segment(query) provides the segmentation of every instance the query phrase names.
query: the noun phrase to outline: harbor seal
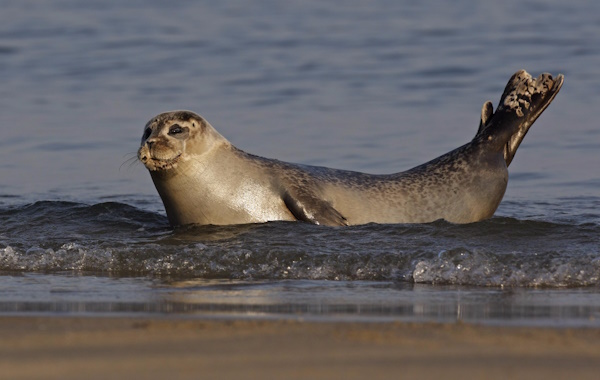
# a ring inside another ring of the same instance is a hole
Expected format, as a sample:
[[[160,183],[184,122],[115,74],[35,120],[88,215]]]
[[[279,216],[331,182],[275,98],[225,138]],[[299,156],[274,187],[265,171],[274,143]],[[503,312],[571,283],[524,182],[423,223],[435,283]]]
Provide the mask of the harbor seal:
[[[556,96],[563,83],[563,74],[554,78],[547,72],[534,79],[522,69],[510,77],[495,113],[490,101],[483,104],[478,132],[470,142],[433,160],[406,171],[387,175],[378,175],[289,163],[252,155],[236,148],[199,115],[189,111],[175,111],[163,113],[151,119],[145,126],[137,157],[149,171],[166,210],[171,225],[208,224],[220,225],[299,220],[317,224],[335,226],[375,223],[424,223],[441,219],[454,223],[471,223],[491,218],[504,195],[508,179],[507,167],[512,161],[517,149],[530,127]]]

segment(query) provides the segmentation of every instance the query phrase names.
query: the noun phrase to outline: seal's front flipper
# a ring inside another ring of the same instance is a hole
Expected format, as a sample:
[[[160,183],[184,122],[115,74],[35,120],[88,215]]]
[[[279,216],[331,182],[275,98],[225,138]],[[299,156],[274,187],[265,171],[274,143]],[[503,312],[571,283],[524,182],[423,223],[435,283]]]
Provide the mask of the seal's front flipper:
[[[481,115],[481,121],[477,136],[490,141],[496,149],[502,149],[507,167],[511,162],[517,149],[531,126],[557,95],[564,81],[564,77],[561,73],[554,79],[551,74],[545,73],[534,79],[525,70],[520,70],[511,77],[506,86],[496,111],[492,115],[492,107],[489,102],[485,102]]]
[[[283,201],[291,213],[299,220],[321,225],[338,226],[347,226],[348,224],[346,218],[335,209],[330,203],[307,192],[303,192],[293,195],[288,191],[286,191],[283,197]]]

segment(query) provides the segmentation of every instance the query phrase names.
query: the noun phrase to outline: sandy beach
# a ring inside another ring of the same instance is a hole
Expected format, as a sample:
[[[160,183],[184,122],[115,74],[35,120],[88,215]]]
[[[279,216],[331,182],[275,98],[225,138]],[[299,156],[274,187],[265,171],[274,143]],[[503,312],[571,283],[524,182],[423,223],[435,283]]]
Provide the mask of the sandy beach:
[[[565,329],[506,327],[488,327],[464,324],[398,323],[312,323],[290,320],[202,320],[100,317],[1,317],[0,322],[0,371],[3,379],[189,379],[319,379],[432,378],[459,379],[467,378],[506,379],[597,379],[600,372],[600,329]]]

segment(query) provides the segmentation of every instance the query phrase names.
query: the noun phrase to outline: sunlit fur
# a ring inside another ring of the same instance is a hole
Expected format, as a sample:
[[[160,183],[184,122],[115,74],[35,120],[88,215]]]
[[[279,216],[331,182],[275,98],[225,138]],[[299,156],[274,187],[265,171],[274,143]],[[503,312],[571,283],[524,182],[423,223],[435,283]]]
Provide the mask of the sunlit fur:
[[[164,204],[170,223],[174,226],[189,224],[232,224],[255,223],[279,220],[298,220],[333,226],[372,223],[422,223],[442,219],[456,223],[476,222],[492,216],[503,198],[508,180],[508,165],[527,131],[560,90],[563,82],[562,74],[555,79],[547,73],[534,79],[522,69],[510,78],[495,113],[490,102],[484,103],[479,129],[472,141],[433,160],[406,171],[385,175],[377,175],[305,165],[299,165],[251,155],[236,148],[199,115],[189,111],[175,111],[160,114],[147,123],[137,157],[148,169]]]

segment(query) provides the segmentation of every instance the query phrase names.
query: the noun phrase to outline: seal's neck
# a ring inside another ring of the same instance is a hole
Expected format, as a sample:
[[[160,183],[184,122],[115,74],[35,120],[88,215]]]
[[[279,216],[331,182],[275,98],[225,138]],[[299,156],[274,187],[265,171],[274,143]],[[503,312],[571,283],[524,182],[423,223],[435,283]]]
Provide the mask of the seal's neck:
[[[245,170],[244,163],[237,154],[231,154],[233,150],[237,150],[225,139],[221,144],[200,155],[189,154],[172,169],[163,171],[151,172],[151,177],[162,200],[171,226],[177,226],[194,223],[207,224],[220,220],[219,212],[224,212],[231,194],[225,194],[223,189],[237,188],[234,182],[242,180]],[[223,204],[223,210],[216,210],[213,204]]]

